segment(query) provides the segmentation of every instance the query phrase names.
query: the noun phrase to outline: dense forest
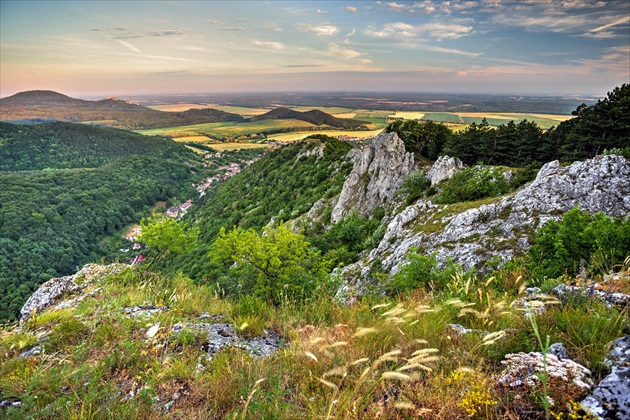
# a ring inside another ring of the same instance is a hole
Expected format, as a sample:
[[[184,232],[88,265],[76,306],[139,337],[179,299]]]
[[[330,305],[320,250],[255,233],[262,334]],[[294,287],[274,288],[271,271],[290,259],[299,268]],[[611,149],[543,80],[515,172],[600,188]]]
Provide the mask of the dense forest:
[[[472,124],[461,132],[452,132],[444,125],[429,121],[396,121],[387,126],[387,132],[396,131],[404,141],[407,149],[422,157],[432,160],[443,154],[458,157],[467,165],[479,163],[490,165],[503,165],[520,167],[530,165],[539,166],[543,163],[557,159],[563,162],[569,162],[590,158],[607,151],[630,157],[630,115],[627,111],[630,107],[630,84],[624,84],[608,93],[607,97],[592,106],[581,105],[572,113],[576,118],[562,122],[556,127],[546,131],[538,127],[536,123],[524,120],[517,124],[512,121],[493,128],[484,120],[481,124]]]
[[[205,171],[198,156],[184,146],[164,138],[151,138],[118,130],[65,123],[24,126],[2,123],[0,127],[0,162],[2,162],[0,198],[0,319],[13,319],[26,299],[40,283],[54,276],[71,274],[85,263],[102,257],[101,241],[109,235],[120,234],[121,229],[139,220],[159,200],[184,200],[198,195],[192,185]]]

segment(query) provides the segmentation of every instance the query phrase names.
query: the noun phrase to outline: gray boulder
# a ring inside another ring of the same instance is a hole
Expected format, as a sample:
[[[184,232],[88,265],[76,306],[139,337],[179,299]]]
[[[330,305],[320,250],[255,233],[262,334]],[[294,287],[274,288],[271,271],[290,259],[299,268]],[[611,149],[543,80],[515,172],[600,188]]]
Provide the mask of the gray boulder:
[[[456,173],[464,168],[464,164],[457,158],[445,155],[438,158],[427,173],[427,177],[431,180],[431,185],[434,186],[444,180],[449,179]]]
[[[39,313],[56,303],[64,294],[77,292],[82,289],[74,282],[74,276],[65,276],[58,278],[54,278],[44,283],[36,290],[34,294],[30,296],[20,311],[21,313],[20,326],[32,316]]]
[[[586,409],[590,409],[593,413],[601,418],[624,420],[630,419],[630,367],[614,367],[611,373],[602,380],[595,389],[592,395],[583,400],[582,404]]]

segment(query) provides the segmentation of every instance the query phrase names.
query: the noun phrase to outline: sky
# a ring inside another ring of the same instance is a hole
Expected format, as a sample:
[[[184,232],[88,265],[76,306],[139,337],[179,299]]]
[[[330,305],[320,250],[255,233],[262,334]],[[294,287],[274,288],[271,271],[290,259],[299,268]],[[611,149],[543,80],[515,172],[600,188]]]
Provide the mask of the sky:
[[[0,98],[35,88],[53,90],[75,97],[137,95],[142,94],[289,91],[413,91],[424,92],[571,95],[604,95],[616,86],[630,82],[630,3],[626,0],[445,1],[427,0],[410,2],[302,1],[0,1]]]

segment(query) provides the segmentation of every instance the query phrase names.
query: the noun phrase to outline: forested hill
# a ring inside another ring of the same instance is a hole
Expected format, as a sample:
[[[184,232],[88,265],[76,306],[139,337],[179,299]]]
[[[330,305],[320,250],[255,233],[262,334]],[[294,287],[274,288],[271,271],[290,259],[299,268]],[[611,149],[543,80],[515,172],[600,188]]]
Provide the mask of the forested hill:
[[[163,138],[150,138],[125,131],[65,123],[57,123],[38,126],[20,126],[4,123],[0,127],[0,186],[0,300],[0,320],[14,319],[25,300],[42,282],[54,277],[75,272],[78,266],[99,259],[111,242],[103,240],[111,235],[120,236],[122,228],[139,221],[157,201],[170,199],[180,201],[197,196],[192,186],[205,171],[198,156],[184,146]]]
[[[167,158],[182,154],[190,155],[190,151],[181,145],[163,137],[150,137],[122,130],[60,122],[32,125],[17,125],[0,121],[0,171],[82,168],[94,168],[130,155],[140,155]]]
[[[109,98],[98,101],[89,101],[77,99],[52,91],[29,91],[16,94],[12,96],[0,99],[0,120],[7,121],[32,121],[39,122],[55,120],[71,122],[91,122],[101,125],[122,128],[134,129],[153,128],[204,123],[228,121],[242,121],[242,116],[214,109],[193,109],[181,112],[164,112],[115,98]]]
[[[295,111],[288,108],[277,108],[264,114],[249,118],[248,121],[256,121],[270,119],[295,119],[304,121],[316,125],[328,125],[332,127],[351,129],[356,129],[364,126],[366,123],[358,120],[338,118],[322,111],[316,109],[304,112]]]

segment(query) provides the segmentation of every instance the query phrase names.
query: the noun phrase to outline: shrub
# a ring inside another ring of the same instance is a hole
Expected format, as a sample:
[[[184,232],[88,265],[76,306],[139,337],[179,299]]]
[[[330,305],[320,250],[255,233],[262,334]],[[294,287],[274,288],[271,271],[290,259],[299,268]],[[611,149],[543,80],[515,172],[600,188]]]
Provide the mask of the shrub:
[[[535,241],[529,251],[530,268],[535,277],[541,281],[546,277],[555,278],[564,274],[571,276],[578,274],[580,268],[581,260],[585,261],[592,272],[600,274],[610,270],[616,265],[623,263],[624,258],[630,253],[630,219],[610,218],[599,211],[594,217],[586,211],[581,211],[576,207],[566,213],[561,221],[557,222],[552,220],[537,231]]]
[[[472,201],[487,197],[497,196],[508,192],[510,187],[503,174],[500,168],[492,168],[481,166],[474,166],[458,172],[451,178],[443,189],[442,193],[437,197],[436,202],[443,204],[450,204],[463,201]]]
[[[408,205],[412,203],[422,196],[423,192],[428,189],[431,185],[431,181],[422,170],[416,170],[403,180],[401,188],[398,193],[408,194],[407,199],[407,203]]]

